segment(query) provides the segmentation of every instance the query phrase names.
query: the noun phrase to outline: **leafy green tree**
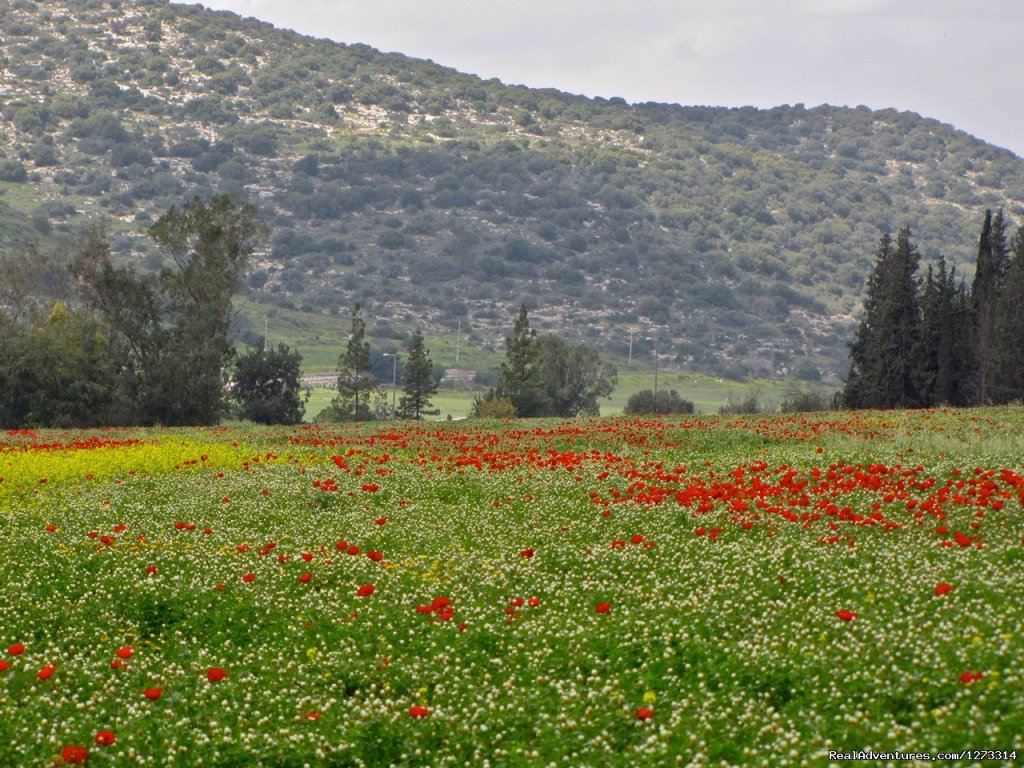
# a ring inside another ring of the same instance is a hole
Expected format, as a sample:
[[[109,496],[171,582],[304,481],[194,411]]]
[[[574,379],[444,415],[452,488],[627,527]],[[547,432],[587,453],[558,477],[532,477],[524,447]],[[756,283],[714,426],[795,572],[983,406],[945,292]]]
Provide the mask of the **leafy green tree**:
[[[232,298],[240,287],[244,271],[259,241],[267,233],[253,205],[236,201],[230,194],[213,196],[208,205],[196,197],[180,209],[172,206],[149,230],[150,236],[178,268],[161,270],[160,278],[166,303],[165,313],[175,327],[166,342],[161,358],[154,414],[161,424],[197,425],[217,423],[224,409],[224,391],[234,350],[229,338],[229,324]]]
[[[105,425],[114,399],[114,373],[109,356],[107,343],[95,321],[84,313],[71,311],[61,302],[57,302],[47,320],[33,325],[0,345],[0,380],[6,380],[0,399],[0,425],[8,428],[21,426],[75,428]]]
[[[917,249],[911,242],[909,228],[899,230],[895,246],[889,234],[883,235],[876,253],[874,270],[868,281],[868,292],[864,302],[864,315],[850,348],[851,370],[842,395],[844,406],[851,408],[902,408],[919,406],[921,402],[915,384],[919,368],[915,356],[919,351],[919,314],[916,273],[919,260]]]
[[[338,365],[339,374],[337,384],[339,394],[331,402],[331,416],[334,420],[349,421],[371,420],[375,417],[370,407],[370,399],[380,386],[371,371],[370,350],[369,342],[365,340],[366,328],[360,303],[355,303],[351,311],[351,328],[345,351],[339,358]]]
[[[603,362],[597,351],[584,345],[569,345],[555,335],[545,335],[537,338],[538,361],[545,387],[550,410],[542,415],[553,415],[563,417],[574,417],[579,415],[596,416],[600,413],[598,399],[610,397],[617,382],[617,371],[611,364]]]
[[[497,395],[496,391],[492,389],[485,396],[475,398],[472,413],[474,417],[488,419],[506,419],[515,418],[517,414],[513,403],[508,399]]]
[[[990,398],[993,403],[1006,403],[1024,401],[1024,320],[1024,226],[1017,231],[1013,242],[1012,257],[997,300],[994,314],[990,352],[992,374],[988,381]]]
[[[624,413],[628,415],[644,415],[689,414],[694,413],[694,405],[691,401],[684,399],[674,390],[658,392],[656,398],[653,390],[647,389],[635,393],[630,396],[624,409]]]
[[[287,345],[279,344],[276,350],[259,348],[251,350],[237,359],[233,379],[232,397],[239,404],[243,418],[262,424],[297,424],[302,421],[305,409],[305,400],[301,394],[300,370],[302,358],[298,351],[291,351]]]
[[[512,335],[505,340],[506,358],[502,365],[496,392],[497,396],[511,401],[519,417],[530,417],[546,415],[551,406],[539,359],[539,347],[535,332],[530,328],[525,304],[521,304]]]
[[[408,351],[408,359],[402,370],[403,394],[399,401],[398,415],[403,418],[420,419],[425,415],[437,415],[439,410],[431,409],[430,396],[438,391],[433,376],[433,362],[424,346],[423,334],[417,329],[412,336]]]

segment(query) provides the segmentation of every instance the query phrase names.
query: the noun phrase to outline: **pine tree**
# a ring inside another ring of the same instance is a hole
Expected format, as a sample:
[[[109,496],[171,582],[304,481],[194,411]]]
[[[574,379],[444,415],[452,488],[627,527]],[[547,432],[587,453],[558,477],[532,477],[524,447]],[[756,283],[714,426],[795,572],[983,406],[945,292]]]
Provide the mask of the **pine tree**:
[[[920,327],[916,274],[919,258],[916,247],[911,243],[909,228],[902,228],[898,234],[895,247],[889,234],[883,236],[876,254],[875,268],[868,282],[868,292],[864,303],[865,315],[850,346],[851,370],[842,397],[843,403],[849,408],[906,408],[922,405],[916,384],[920,367],[915,357],[920,353],[919,333]]]
[[[972,346],[974,351],[973,371],[970,377],[974,404],[982,405],[988,402],[990,396],[988,383],[992,374],[991,345],[996,300],[1000,292],[1000,287],[1009,265],[1009,252],[1006,241],[1006,225],[1001,209],[993,216],[991,210],[987,210],[980,235],[975,274],[972,286],[970,299],[972,314],[974,337]]]
[[[1020,227],[1014,239],[1012,259],[1006,272],[995,306],[989,357],[988,395],[992,403],[1006,403],[1024,400],[1024,227]]]
[[[920,299],[921,311],[921,324],[917,359],[916,385],[922,405],[965,405],[970,403],[964,380],[971,352],[970,313],[967,304],[966,291],[962,281],[957,284],[955,267],[948,270],[944,258],[940,257],[935,271],[929,264]]]
[[[539,348],[535,331],[530,329],[526,307],[522,304],[510,338],[506,337],[506,360],[502,364],[496,395],[512,402],[519,417],[543,416],[549,409],[539,358]]]
[[[351,328],[345,352],[339,357],[338,368],[339,373],[337,385],[339,395],[331,402],[332,416],[339,420],[371,420],[373,416],[370,406],[370,397],[378,387],[376,379],[372,376],[370,362],[370,345],[365,339],[365,322],[362,316],[361,305],[357,302],[351,310]]]
[[[408,351],[408,359],[402,370],[403,394],[399,401],[398,412],[401,417],[419,420],[425,415],[436,415],[440,411],[431,409],[430,396],[437,392],[437,386],[433,379],[433,363],[425,347],[422,333],[417,329],[412,337]]]

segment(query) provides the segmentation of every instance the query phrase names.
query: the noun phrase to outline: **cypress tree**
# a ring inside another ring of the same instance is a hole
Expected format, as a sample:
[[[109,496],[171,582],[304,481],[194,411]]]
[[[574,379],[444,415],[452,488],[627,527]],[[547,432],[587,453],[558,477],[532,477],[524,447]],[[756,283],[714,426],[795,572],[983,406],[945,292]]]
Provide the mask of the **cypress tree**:
[[[957,284],[955,267],[948,270],[943,256],[939,258],[936,271],[929,264],[921,295],[921,322],[918,353],[916,357],[918,366],[916,384],[922,405],[967,405],[968,400],[963,381],[970,353],[970,334],[964,330],[970,328],[966,294],[963,283]]]
[[[898,232],[895,247],[889,234],[883,235],[877,252],[874,270],[868,281],[868,291],[864,304],[865,313],[850,348],[851,370],[842,397],[844,405],[853,408],[899,408],[916,407],[922,405],[917,386],[921,366],[916,359],[921,350],[919,341],[920,325],[916,274],[919,258],[916,247],[910,242],[910,230],[905,227]]]
[[[333,415],[340,420],[367,420],[373,418],[370,408],[370,396],[377,387],[377,383],[371,373],[369,344],[365,339],[365,323],[363,319],[360,304],[356,302],[351,311],[351,329],[345,352],[339,358],[338,367],[339,373],[337,386],[339,394],[332,402]]]
[[[991,209],[986,211],[980,235],[975,274],[972,286],[970,300],[972,316],[974,360],[970,380],[972,391],[972,403],[981,405],[989,401],[989,380],[992,374],[991,345],[995,307],[1001,284],[1008,267],[1009,251],[1007,247],[1005,221],[1001,209],[993,216]]]
[[[1005,403],[1024,400],[1024,226],[1018,230],[1013,243],[1012,259],[1009,263],[995,306],[989,357],[988,395],[993,403]]]

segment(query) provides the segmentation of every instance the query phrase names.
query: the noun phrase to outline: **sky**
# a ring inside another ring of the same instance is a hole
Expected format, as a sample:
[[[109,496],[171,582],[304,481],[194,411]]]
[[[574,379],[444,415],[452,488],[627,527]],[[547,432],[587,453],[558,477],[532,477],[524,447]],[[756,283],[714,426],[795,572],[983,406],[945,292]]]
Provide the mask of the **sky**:
[[[251,16],[300,33],[347,43],[364,43],[385,52],[397,52],[509,84],[552,88],[586,96],[695,105],[772,107],[785,104],[865,106],[906,110],[944,122],[1024,157],[1024,45],[1019,44],[1024,23],[1024,0],[500,0],[210,0],[205,7]]]

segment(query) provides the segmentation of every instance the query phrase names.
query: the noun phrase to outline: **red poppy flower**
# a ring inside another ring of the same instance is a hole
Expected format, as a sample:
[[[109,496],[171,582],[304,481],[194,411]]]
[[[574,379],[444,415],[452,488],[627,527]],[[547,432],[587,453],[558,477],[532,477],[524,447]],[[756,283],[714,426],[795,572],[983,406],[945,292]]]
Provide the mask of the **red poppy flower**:
[[[209,682],[216,683],[224,679],[227,675],[226,671],[219,667],[211,667],[208,671],[206,676]]]
[[[596,612],[600,614],[605,614],[609,613],[611,609],[611,605],[606,602],[600,602],[595,607]]]
[[[523,605],[524,601],[522,597],[515,597],[509,601],[509,606],[517,608]]]
[[[379,490],[380,486],[375,483],[367,483],[362,486],[362,490],[365,492],[375,492]]]
[[[314,555],[313,554],[308,552],[304,552],[301,556],[304,561],[309,562],[313,559]]]
[[[335,546],[337,551],[345,551],[348,547],[348,541],[342,540],[337,542]]]
[[[428,614],[433,611],[432,606],[424,604],[420,604],[416,606],[416,612],[423,614]]]
[[[61,757],[64,763],[69,764],[80,764],[85,762],[88,758],[88,750],[83,747],[75,745],[70,745],[63,748],[61,753]]]
[[[320,720],[321,718],[320,714],[314,711],[310,711],[306,713],[305,718],[316,721]]]
[[[123,532],[126,528],[127,527],[123,524],[118,524],[113,527],[113,532],[118,533],[119,533]]]
[[[313,578],[313,574],[308,572],[304,572],[306,573],[301,574],[298,578],[301,583],[307,583]]]
[[[201,532],[205,535],[210,535],[213,533],[213,529],[209,527],[206,528]]]
[[[840,619],[844,621],[850,621],[855,618],[859,615],[858,613],[853,611],[844,609],[839,610],[835,611],[835,615]]]
[[[520,556],[524,558],[532,558],[536,551],[532,548],[527,548],[520,551]]]
[[[249,550],[249,546],[246,544],[241,544],[236,547],[236,551],[243,553]]]
[[[111,661],[110,667],[115,670],[119,669],[123,667],[127,670],[127,666],[119,659],[115,659]]]
[[[150,575],[156,574],[158,571],[158,567],[155,565],[150,565],[146,567],[145,572]]]
[[[97,732],[94,738],[97,745],[102,746],[108,746],[113,745],[116,741],[116,737],[114,733],[108,730],[102,730]]]
[[[384,525],[387,523],[388,519],[385,515],[376,519],[375,522],[378,525]]]
[[[527,604],[531,607],[535,607],[539,606],[541,601],[538,597],[531,597],[527,600]]]
[[[952,585],[946,582],[941,582],[935,589],[935,596],[941,596],[946,595],[952,591]]]
[[[960,677],[960,682],[964,685],[969,685],[983,678],[983,674],[968,671],[963,673]]]
[[[357,591],[357,595],[360,597],[367,597],[373,594],[376,588],[374,584],[363,584]]]
[[[10,668],[10,663],[5,660],[0,660],[0,672],[3,672]]]
[[[219,583],[214,586],[215,591],[223,591],[225,587],[225,584],[221,583]]]
[[[359,546],[353,544],[348,547],[346,551],[348,555],[354,556],[359,554],[361,550]]]
[[[447,621],[451,619],[454,615],[454,609],[450,606],[445,606],[437,610],[437,615],[439,619],[443,621]]]
[[[133,648],[130,646],[124,646],[116,651],[117,656],[122,659],[129,659],[133,654]]]
[[[631,538],[631,543],[636,544],[641,544],[644,540],[644,536],[640,534],[634,534]]]
[[[153,700],[157,700],[161,697],[162,693],[162,688],[158,687],[154,687],[143,690],[143,695],[148,699]]]
[[[383,556],[382,552],[375,550],[370,551],[365,554],[371,561],[378,562],[382,560]]]
[[[611,548],[616,549],[621,549],[625,547],[625,542],[622,540],[613,540],[611,543]]]
[[[972,539],[961,532],[958,531],[954,534],[957,544],[962,547],[969,547],[972,543]]]
[[[7,653],[14,656],[21,655],[26,649],[25,645],[21,643],[17,643],[8,647]]]
[[[50,524],[46,526],[46,531],[51,533],[57,531],[57,526],[52,524]]]
[[[653,712],[650,708],[641,707],[636,709],[635,713],[636,719],[643,721],[651,719],[653,716]]]
[[[56,669],[56,664],[51,664],[46,666],[39,670],[36,677],[40,680],[48,680],[54,673]]]
[[[416,705],[409,707],[409,713],[411,717],[416,718],[422,718],[427,716],[430,714],[430,710],[427,707]]]
[[[255,574],[250,572],[246,574],[242,577],[242,581],[246,583],[252,583],[255,579]]]

